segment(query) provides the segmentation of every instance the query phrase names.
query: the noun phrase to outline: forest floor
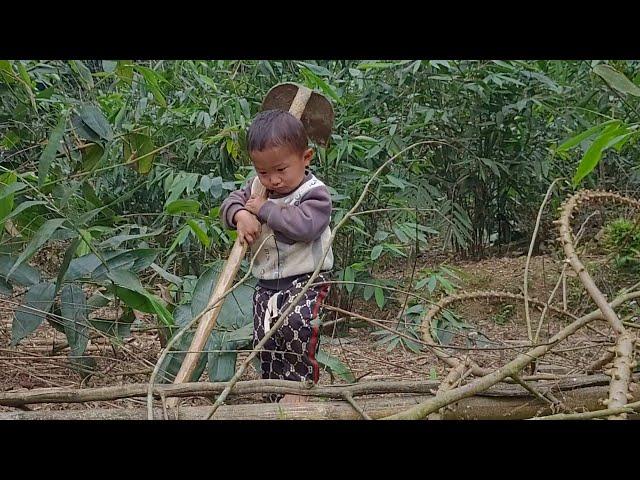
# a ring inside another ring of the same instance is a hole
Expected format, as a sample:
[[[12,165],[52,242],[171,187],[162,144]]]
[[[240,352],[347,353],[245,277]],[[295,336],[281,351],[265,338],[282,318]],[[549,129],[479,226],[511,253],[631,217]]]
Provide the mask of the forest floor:
[[[156,330],[137,331],[117,345],[99,338],[91,341],[88,352],[97,362],[98,367],[95,373],[84,379],[69,366],[65,336],[45,322],[16,347],[10,346],[13,311],[22,298],[18,295],[0,306],[0,392],[19,391],[42,387],[92,387],[147,382],[161,351],[160,341]],[[323,328],[320,349],[339,359],[357,380],[393,379],[397,380],[442,379],[448,368],[426,349],[416,354],[399,342],[390,352],[385,344],[380,344],[380,328],[353,319]],[[527,333],[523,303],[480,300],[451,306],[464,326],[463,330],[449,339],[449,345],[470,346],[469,355],[482,367],[499,367],[526,349]],[[526,255],[511,255],[480,260],[454,261],[433,256],[419,257],[416,263],[417,270],[435,268],[444,263],[456,273],[456,291],[495,290],[522,293]],[[584,373],[586,366],[601,356],[612,338],[609,326],[604,322],[594,322],[588,329],[582,329],[556,348],[539,362],[537,372],[568,374]],[[558,279],[562,266],[551,253],[532,257],[529,269],[529,296],[546,302]],[[373,299],[366,303],[362,297],[351,301],[350,310],[364,316],[385,322],[393,328],[404,327],[397,317],[405,297],[401,295],[391,308],[379,309]],[[145,399],[123,399],[105,402],[41,404],[29,406],[31,410],[45,409],[54,410],[67,409],[143,407]],[[610,263],[605,256],[582,256],[597,282],[622,288],[627,281],[606,267]],[[573,272],[568,271],[565,294],[570,311],[579,314],[592,310],[594,305],[585,295]],[[540,343],[544,341],[572,320],[566,316],[548,314],[540,330]],[[401,267],[388,267],[379,275],[383,278],[408,278],[412,265],[407,264]],[[261,402],[261,394],[229,397],[228,404]],[[319,384],[346,383],[344,378],[321,370]],[[194,397],[182,400],[182,405],[209,405],[212,399]],[[259,379],[258,372],[251,365],[240,380]],[[530,306],[533,329],[537,329],[540,312],[535,306]],[[563,286],[556,293],[553,304],[562,309]],[[12,407],[0,407],[0,411],[16,411]],[[247,352],[240,352],[238,361],[246,358]],[[327,315],[325,322],[336,317],[333,313]],[[36,262],[46,263],[48,258],[39,258]],[[631,310],[630,321],[637,321]],[[201,380],[209,380],[205,371]]]

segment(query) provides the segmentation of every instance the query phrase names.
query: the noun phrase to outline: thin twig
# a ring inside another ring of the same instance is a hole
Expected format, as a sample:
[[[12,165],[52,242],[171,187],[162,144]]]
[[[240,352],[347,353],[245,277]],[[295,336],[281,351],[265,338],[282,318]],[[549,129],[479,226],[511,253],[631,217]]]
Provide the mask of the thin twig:
[[[640,410],[640,401],[627,404],[623,407],[610,408],[606,409],[589,412],[569,414],[558,414],[541,417],[535,417],[528,420],[582,420],[600,418],[629,413],[633,413]]]
[[[366,413],[355,401],[353,397],[350,392],[347,391],[343,393],[343,397],[354,409],[358,413],[366,420],[372,420],[372,418],[368,415]]]
[[[553,396],[549,391],[544,394],[540,392],[534,387],[527,382],[522,379],[520,375],[515,374],[510,377],[513,379],[524,388],[534,395],[536,397],[544,402],[548,403],[552,405],[560,405],[561,403],[558,399]]]
[[[524,272],[524,278],[523,293],[525,298],[524,303],[525,316],[528,338],[532,344],[534,341],[531,324],[531,320],[529,312],[528,295],[528,275],[529,265],[537,236],[543,211],[554,187],[557,182],[564,178],[558,178],[553,181],[549,187],[539,209],[534,230],[530,244],[526,260]]]

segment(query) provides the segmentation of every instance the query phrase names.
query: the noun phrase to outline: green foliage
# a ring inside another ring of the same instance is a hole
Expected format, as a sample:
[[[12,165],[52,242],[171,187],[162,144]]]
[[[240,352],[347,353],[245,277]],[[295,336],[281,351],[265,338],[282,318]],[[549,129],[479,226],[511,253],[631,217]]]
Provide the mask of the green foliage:
[[[491,318],[495,323],[499,325],[503,325],[507,323],[512,317],[514,312],[514,305],[507,304],[502,307],[500,311]]]
[[[606,225],[603,240],[603,244],[607,250],[615,255],[617,265],[622,268],[638,267],[640,259],[640,227],[637,221],[632,221],[625,218],[620,218]]]
[[[253,333],[253,286],[255,281],[241,285],[224,300],[216,325],[205,347],[208,355],[201,355],[191,380],[196,381],[208,365],[208,373],[211,381],[225,381],[230,379],[235,371],[237,350],[250,346]],[[178,326],[184,326],[205,310],[217,281],[221,264],[214,264],[198,278],[196,283],[186,283],[182,289],[188,294],[184,303],[177,307],[174,318]],[[187,332],[180,339],[176,347],[167,356],[161,367],[161,379],[171,380],[177,373],[193,338],[193,332]]]
[[[329,186],[333,201],[333,225],[342,219],[380,164],[415,142],[431,141],[403,153],[373,183],[360,209],[369,213],[353,217],[338,233],[334,244],[335,278],[350,282],[336,289],[347,304],[359,295],[381,310],[404,305],[405,298],[384,287],[406,287],[407,280],[380,276],[389,265],[410,265],[416,257],[439,246],[465,254],[480,254],[489,245],[507,243],[530,235],[540,201],[554,177],[573,177],[574,185],[608,186],[624,179],[631,189],[637,186],[639,61],[601,61],[353,60],[271,60],[256,61],[0,60],[0,294],[10,294],[15,284],[27,287],[33,301],[80,322],[78,332],[88,325],[119,337],[127,333],[133,321],[132,308],[150,312],[163,327],[193,318],[192,301],[201,307],[203,295],[194,283],[208,273],[203,268],[225,258],[236,233],[224,230],[219,219],[220,202],[253,173],[246,150],[246,128],[272,85],[284,81],[299,82],[323,92],[333,103],[336,121],[329,145],[317,148],[311,167]],[[215,339],[219,355],[208,358],[211,377],[226,378],[244,341],[228,336],[246,325],[234,323]],[[433,297],[455,289],[455,275],[443,269],[428,271],[418,269],[409,288]],[[63,242],[65,252],[60,270],[51,278],[27,264],[53,242]],[[65,305],[89,284],[103,290],[87,299],[81,314]],[[111,320],[92,318],[94,309],[115,302],[124,306],[121,317]],[[409,304],[398,320],[410,337],[421,313]],[[25,316],[14,338],[29,334],[42,316]],[[159,299],[157,283],[168,282],[171,302]],[[410,342],[391,337],[386,345],[419,348]],[[247,320],[242,308],[229,315]],[[50,285],[54,287],[53,303],[48,306]],[[67,327],[69,342],[80,342]],[[175,355],[170,372],[179,364]]]
[[[599,163],[605,151],[613,147],[618,154],[623,147],[637,136],[640,123],[626,123],[625,121],[612,119],[590,128],[570,138],[557,148],[558,153],[562,153],[592,139],[587,145],[573,178],[573,187],[578,186],[583,179],[592,172]],[[640,96],[640,88],[629,80],[624,74],[607,64],[598,64],[593,67],[593,73],[601,77],[624,104],[629,107],[628,102],[620,94],[628,94],[636,97]],[[638,113],[633,108],[630,113],[637,119]],[[609,97],[608,102],[613,103]]]
[[[327,353],[320,349],[317,353],[316,358],[317,362],[333,375],[339,376],[347,382],[350,383],[355,383],[356,379],[352,371],[342,362],[336,357]]]

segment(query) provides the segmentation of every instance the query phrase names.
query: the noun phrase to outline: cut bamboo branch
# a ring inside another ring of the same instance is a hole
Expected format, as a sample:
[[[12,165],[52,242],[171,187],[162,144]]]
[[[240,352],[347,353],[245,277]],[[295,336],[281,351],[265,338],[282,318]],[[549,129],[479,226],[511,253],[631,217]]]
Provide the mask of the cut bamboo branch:
[[[358,420],[363,417],[346,402],[307,402],[299,404],[266,403],[256,404],[221,405],[216,414],[216,420]],[[549,405],[528,395],[523,397],[491,397],[475,396],[462,399],[443,412],[443,419],[447,420],[454,419],[463,420],[484,419],[494,420],[505,419],[525,419],[540,415],[548,415],[553,413]],[[125,409],[101,409],[93,408],[84,410],[41,410],[26,412],[0,413],[0,420],[141,420],[146,418],[145,408]],[[368,416],[373,419],[381,419],[408,409],[433,397],[426,395],[386,398],[364,398],[359,400],[359,406],[366,411]],[[581,388],[565,392],[563,399],[568,410],[589,411],[601,409],[600,399],[607,394],[607,385]],[[198,420],[206,418],[210,407],[183,407],[167,410],[167,419]],[[154,410],[154,418],[163,418],[162,407]],[[640,400],[640,395],[636,393],[633,400]]]
[[[470,372],[471,361],[467,356],[454,367],[450,371],[438,388],[437,393],[438,394],[451,389],[462,379],[464,375]],[[444,412],[444,407],[437,412],[432,413],[428,417],[429,420],[441,420]]]
[[[290,394],[339,399],[347,392],[354,396],[381,394],[428,394],[439,388],[439,381],[365,381],[350,385],[315,386],[310,388],[303,384],[282,380],[250,380],[238,382],[232,392],[236,395],[258,394],[267,393]],[[146,396],[148,387],[146,382],[119,386],[84,388],[66,387],[40,388],[22,391],[0,392],[0,405],[15,407],[32,404],[55,403],[76,403],[119,400]],[[155,385],[152,393],[157,399],[162,392],[166,398],[181,397],[211,396],[219,393],[227,386],[227,382],[191,382],[180,384],[165,384]],[[611,377],[603,374],[570,377],[564,380],[528,381],[544,394],[550,389],[562,391],[595,386],[607,386]],[[499,384],[479,393],[482,396],[495,396],[510,397],[527,396],[527,391],[518,385]],[[640,380],[640,374],[636,374],[633,379]]]
[[[613,409],[623,407],[627,402],[628,380],[632,369],[634,349],[633,345],[635,337],[627,332],[622,322],[607,301],[576,254],[571,231],[570,219],[574,217],[574,210],[582,203],[586,201],[607,201],[625,204],[640,209],[640,201],[635,200],[612,192],[581,190],[567,199],[561,209],[561,214],[558,221],[561,241],[567,260],[578,275],[580,280],[591,297],[600,309],[604,317],[610,324],[618,337],[616,344],[616,358],[612,371],[612,378],[607,403],[608,407]],[[624,413],[613,418],[624,418]]]
[[[463,386],[452,389],[406,411],[386,418],[388,419],[421,419],[443,407],[464,398],[472,396],[519,372],[532,362],[552,349],[554,345],[568,337],[592,321],[603,318],[602,312],[598,310],[576,320],[551,338],[550,343],[536,347],[524,354],[520,354],[516,358],[495,371]],[[639,291],[617,297],[608,307],[613,308],[629,300],[640,297]],[[424,322],[422,326],[424,332]]]

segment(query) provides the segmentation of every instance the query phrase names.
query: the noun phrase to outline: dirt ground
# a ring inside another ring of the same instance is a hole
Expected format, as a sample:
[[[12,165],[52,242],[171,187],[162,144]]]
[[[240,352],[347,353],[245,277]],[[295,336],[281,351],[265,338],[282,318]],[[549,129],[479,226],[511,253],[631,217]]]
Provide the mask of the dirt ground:
[[[90,342],[89,353],[97,360],[98,372],[85,379],[69,367],[65,337],[45,322],[16,347],[10,347],[13,310],[22,298],[18,296],[0,303],[0,392],[17,391],[43,387],[90,387],[147,382],[161,350],[157,331],[136,331],[119,346],[99,338]],[[356,379],[441,379],[446,373],[446,367],[427,350],[417,354],[400,346],[389,352],[385,346],[376,343],[377,337],[371,333],[379,327],[363,327],[361,322],[347,327],[324,330],[320,349],[338,358],[350,369]],[[496,368],[525,350],[527,332],[523,305],[512,301],[505,303],[481,300],[450,307],[467,326],[465,331],[451,339],[451,346],[469,346],[470,337],[484,339],[484,343],[473,343],[496,348],[470,351],[472,358],[482,366]],[[458,271],[457,291],[488,290],[503,290],[514,293],[522,293],[526,256],[446,263]],[[590,329],[583,329],[565,342],[539,364],[538,371],[553,373],[578,373],[600,356],[611,339],[609,327],[603,322],[595,322]],[[550,254],[532,257],[529,269],[529,296],[546,301],[554,288],[562,266]],[[93,402],[81,404],[41,404],[28,407],[32,409],[74,409],[143,406],[145,399],[127,399],[108,402]],[[594,307],[584,295],[573,275],[568,275],[566,296],[572,311],[589,311]],[[397,308],[380,311],[375,304],[357,300],[351,310],[370,318],[392,320],[397,317]],[[549,313],[540,330],[540,341],[544,341],[572,320],[567,317]],[[319,384],[342,383],[346,380],[322,370]],[[260,395],[249,395],[242,397],[231,397],[228,403],[247,403],[260,401]],[[184,399],[183,405],[206,405],[212,403],[209,398]],[[258,379],[259,375],[251,365],[241,379]],[[539,310],[531,305],[532,326],[537,330]],[[555,295],[554,305],[562,307],[562,286]],[[387,276],[402,276],[401,269],[388,269]],[[420,268],[433,266],[431,262],[421,260]],[[0,407],[0,411],[14,411],[8,407]],[[598,256],[589,259],[597,266]],[[244,352],[239,355],[239,361],[247,357]]]

